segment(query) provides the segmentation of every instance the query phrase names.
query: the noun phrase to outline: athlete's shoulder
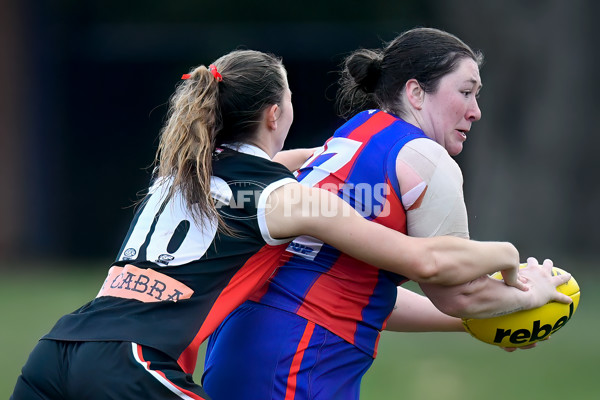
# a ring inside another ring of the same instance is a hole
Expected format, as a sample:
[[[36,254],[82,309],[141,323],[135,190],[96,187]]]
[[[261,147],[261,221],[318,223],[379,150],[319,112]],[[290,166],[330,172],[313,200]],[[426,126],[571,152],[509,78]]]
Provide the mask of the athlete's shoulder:
[[[428,138],[416,138],[416,139],[409,141],[400,151],[398,156],[399,160],[410,158],[414,159],[418,158],[425,162],[429,163],[435,166],[441,163],[451,165],[455,168],[460,168],[456,162],[449,154],[444,147],[435,141]]]
[[[359,112],[350,118],[338,128],[334,134],[334,136],[346,136],[358,128],[368,123],[372,123],[374,116],[376,120],[382,118],[392,117],[392,116],[380,110],[376,109],[372,109]]]
[[[409,142],[402,148],[398,154],[396,162],[396,168],[400,181],[404,178],[409,168],[420,177],[428,181],[437,173],[442,173],[447,181],[451,181],[461,185],[463,180],[462,172],[458,164],[440,144],[428,138],[419,138]]]
[[[291,178],[295,180],[293,173],[281,164],[265,158],[228,149],[227,148],[215,155],[213,166],[213,174],[225,180],[247,180],[259,182],[263,184],[267,184],[273,181],[286,178]]]

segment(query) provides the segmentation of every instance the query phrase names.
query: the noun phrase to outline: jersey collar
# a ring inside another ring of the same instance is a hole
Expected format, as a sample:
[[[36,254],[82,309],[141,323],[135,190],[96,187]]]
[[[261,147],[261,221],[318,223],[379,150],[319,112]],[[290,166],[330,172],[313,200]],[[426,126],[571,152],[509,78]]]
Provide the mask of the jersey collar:
[[[246,143],[232,143],[230,144],[222,144],[221,146],[243,153],[271,160],[271,157],[264,151],[257,146]]]

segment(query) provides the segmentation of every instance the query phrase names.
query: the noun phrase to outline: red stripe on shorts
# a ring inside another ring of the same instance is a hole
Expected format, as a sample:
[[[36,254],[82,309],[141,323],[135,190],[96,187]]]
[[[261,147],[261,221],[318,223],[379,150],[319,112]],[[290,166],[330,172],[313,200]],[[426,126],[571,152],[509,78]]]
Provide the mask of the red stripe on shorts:
[[[307,349],[315,327],[315,323],[308,321],[305,330],[299,343],[291,364],[287,382],[287,386],[286,391],[285,400],[293,400],[295,396],[296,391],[297,377],[301,365],[305,350]]]

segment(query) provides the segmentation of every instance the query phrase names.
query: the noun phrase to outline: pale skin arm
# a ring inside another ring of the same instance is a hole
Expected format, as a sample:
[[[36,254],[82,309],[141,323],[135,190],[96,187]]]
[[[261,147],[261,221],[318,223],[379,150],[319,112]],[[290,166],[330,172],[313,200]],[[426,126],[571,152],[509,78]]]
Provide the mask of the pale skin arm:
[[[314,148],[300,148],[280,151],[273,157],[273,161],[280,163],[287,167],[290,171],[294,171],[300,168],[305,162],[314,152],[318,148],[316,147]]]
[[[551,301],[555,301],[568,304],[572,301],[570,297],[557,291],[556,287],[570,280],[570,274],[552,276],[551,271],[553,264],[551,260],[545,260],[540,268],[536,258],[528,258],[528,267],[521,269],[521,276],[525,277],[534,290],[522,291],[506,285],[500,281],[487,276],[483,276],[466,284],[451,287],[424,283],[420,284],[423,291],[438,309],[449,315],[462,318],[488,318],[528,309],[539,307]]]
[[[461,319],[447,315],[437,309],[430,299],[424,296],[410,290],[398,286],[397,293],[396,304],[392,313],[388,319],[387,324],[385,329],[389,331],[406,332],[464,332],[464,328]]]
[[[460,318],[450,316],[440,311],[427,297],[398,286],[396,304],[392,313],[389,318],[385,329],[388,331],[405,332],[464,332],[464,326]],[[519,348],[511,347],[503,347],[502,349],[508,352],[512,352],[518,349],[525,350],[536,347],[537,343]]]
[[[335,247],[353,257],[379,268],[395,272],[417,282],[445,285],[454,285],[468,282],[482,275],[502,270],[509,275],[518,276],[519,254],[512,244],[504,242],[481,242],[453,237],[413,238],[378,224],[366,220],[349,205],[337,196],[324,190],[306,187],[295,182],[278,188],[270,194],[267,203],[266,223],[272,238],[288,238],[303,235],[313,236]]]
[[[396,165],[399,184],[403,194],[422,180],[427,186],[427,190],[423,192],[422,202],[407,211],[407,220],[410,234],[422,237],[445,235],[457,235],[468,237],[467,215],[462,192],[462,175],[459,167],[442,147],[431,141],[424,139],[409,142],[399,153]],[[437,287],[429,282],[420,286],[426,294],[440,310],[454,316],[483,318],[536,307],[553,300],[569,301],[554,290],[561,280],[552,279],[549,269],[539,270],[536,260],[532,260],[536,267],[521,271],[523,279],[528,278],[528,284],[518,289],[530,288],[534,290],[517,290],[484,275],[470,282],[454,287]]]

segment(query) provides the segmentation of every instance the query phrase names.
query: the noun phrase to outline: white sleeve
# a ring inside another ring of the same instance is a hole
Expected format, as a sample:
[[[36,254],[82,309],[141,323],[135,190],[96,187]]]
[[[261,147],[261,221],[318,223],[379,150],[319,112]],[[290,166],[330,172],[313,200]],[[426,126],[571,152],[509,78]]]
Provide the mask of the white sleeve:
[[[445,149],[433,140],[421,138],[413,140],[406,144],[399,152],[396,165],[399,184],[401,191],[404,205],[407,212],[407,232],[409,236],[422,237],[449,235],[469,238],[468,220],[463,191],[463,177],[459,166],[450,156]]]
[[[268,230],[266,219],[266,215],[269,211],[266,207],[266,203],[269,196],[273,191],[286,184],[293,183],[298,183],[297,180],[290,178],[284,178],[268,185],[262,192],[259,198],[257,206],[257,220],[261,234],[266,243],[273,246],[289,242],[295,238],[277,239],[272,238]]]

